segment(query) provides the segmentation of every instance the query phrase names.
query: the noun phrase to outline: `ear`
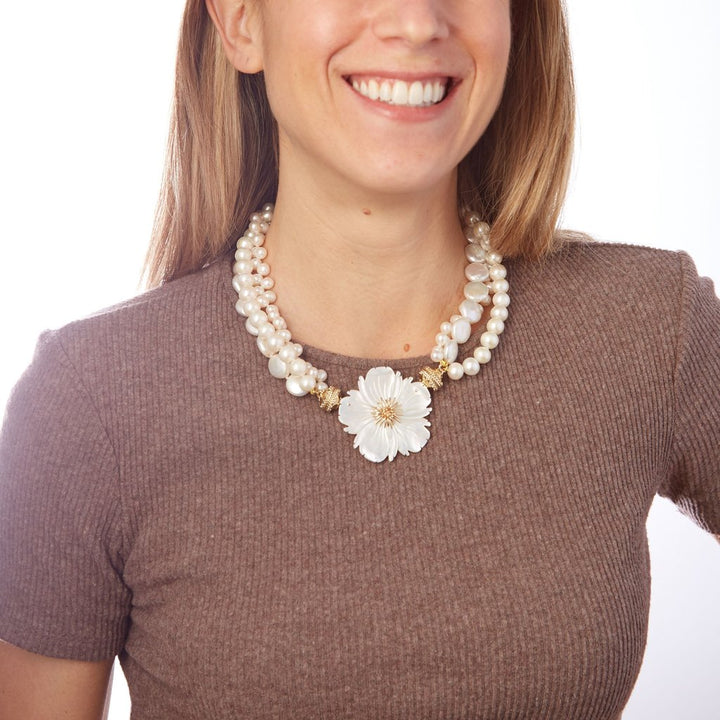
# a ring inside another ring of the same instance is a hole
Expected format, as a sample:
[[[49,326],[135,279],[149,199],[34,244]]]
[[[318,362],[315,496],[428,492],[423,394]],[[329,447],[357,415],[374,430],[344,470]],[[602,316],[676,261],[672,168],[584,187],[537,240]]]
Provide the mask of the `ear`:
[[[255,7],[248,7],[254,2],[246,0],[205,0],[208,12],[220,36],[226,55],[233,66],[242,73],[251,74],[259,72],[263,69],[261,36],[259,19]]]

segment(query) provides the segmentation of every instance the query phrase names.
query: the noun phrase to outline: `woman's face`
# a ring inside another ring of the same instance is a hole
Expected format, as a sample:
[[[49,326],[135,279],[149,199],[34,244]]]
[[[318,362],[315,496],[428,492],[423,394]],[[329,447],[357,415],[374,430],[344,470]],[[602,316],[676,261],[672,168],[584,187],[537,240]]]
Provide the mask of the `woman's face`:
[[[486,128],[501,98],[510,46],[509,0],[272,0],[258,0],[252,22],[258,32],[261,57],[269,99],[278,124],[281,150],[281,172],[313,173],[313,177],[328,177],[331,182],[349,183],[360,189],[387,193],[426,190],[454,180],[454,170]]]

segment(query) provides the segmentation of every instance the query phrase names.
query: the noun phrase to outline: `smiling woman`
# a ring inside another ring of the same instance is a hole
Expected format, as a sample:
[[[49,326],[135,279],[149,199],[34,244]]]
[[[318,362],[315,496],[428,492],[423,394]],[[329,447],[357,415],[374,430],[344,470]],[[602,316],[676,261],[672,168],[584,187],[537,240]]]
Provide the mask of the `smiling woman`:
[[[353,9],[339,0],[188,0],[182,29],[168,161],[147,272],[152,291],[46,335],[11,398],[0,444],[0,677],[0,698],[13,717],[98,716],[110,661],[119,655],[133,698],[133,718],[497,717],[619,719],[641,666],[647,629],[649,573],[645,524],[653,497],[666,495],[712,533],[720,533],[719,302],[685,254],[590,241],[556,229],[570,164],[574,115],[568,41],[561,2],[370,0]]]

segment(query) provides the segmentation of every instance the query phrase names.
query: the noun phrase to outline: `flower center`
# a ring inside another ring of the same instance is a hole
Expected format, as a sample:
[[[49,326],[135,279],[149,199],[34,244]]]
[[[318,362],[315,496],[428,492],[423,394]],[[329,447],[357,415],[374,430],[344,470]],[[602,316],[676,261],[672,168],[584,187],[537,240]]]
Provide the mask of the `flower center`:
[[[393,399],[383,400],[376,406],[372,410],[372,416],[375,422],[382,427],[387,428],[391,427],[397,423],[400,419],[400,407],[397,401]]]

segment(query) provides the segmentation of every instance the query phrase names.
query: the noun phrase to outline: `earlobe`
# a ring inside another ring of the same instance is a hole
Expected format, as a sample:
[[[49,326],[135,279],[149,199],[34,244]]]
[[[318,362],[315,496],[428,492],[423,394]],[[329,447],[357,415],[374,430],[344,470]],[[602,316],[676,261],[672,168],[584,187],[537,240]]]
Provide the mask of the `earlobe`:
[[[205,0],[208,12],[220,36],[226,55],[233,66],[242,73],[251,74],[259,72],[263,69],[260,29],[257,20],[253,15],[253,9],[249,7],[250,3],[236,0]]]

